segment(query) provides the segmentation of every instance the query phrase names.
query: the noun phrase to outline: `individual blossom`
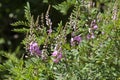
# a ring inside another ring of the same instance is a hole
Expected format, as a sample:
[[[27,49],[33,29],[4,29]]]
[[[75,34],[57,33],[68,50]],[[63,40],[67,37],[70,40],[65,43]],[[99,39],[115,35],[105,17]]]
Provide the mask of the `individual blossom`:
[[[99,27],[96,25],[94,25],[93,28],[95,30]]]
[[[87,39],[91,39],[91,35],[89,34],[87,34]]]
[[[87,39],[94,39],[95,37],[94,33],[89,34],[91,33],[89,33],[87,36]]]
[[[73,39],[73,41],[78,41],[76,42],[80,43],[82,39],[80,36],[75,36]]]
[[[57,55],[57,59],[61,59],[62,57],[62,53],[61,52]]]
[[[93,20],[91,23],[91,27],[94,31],[95,30],[99,27],[98,26],[96,22],[96,20]]]
[[[94,39],[95,37],[94,33],[91,33],[91,38]]]
[[[62,58],[62,53],[56,50],[52,53],[53,58],[54,56],[53,62],[58,63]]]
[[[57,50],[53,52],[52,55],[53,56],[57,56],[58,52]]]
[[[78,45],[82,40],[81,36],[77,35],[79,36],[76,36],[70,39],[72,40],[70,41],[72,46],[74,46],[76,42]]]
[[[50,30],[47,30],[48,34],[51,34],[52,33],[52,29],[48,29]]]
[[[32,55],[34,54],[39,55],[41,54],[41,50],[39,48],[38,44],[35,42],[31,42],[29,46],[29,50]]]

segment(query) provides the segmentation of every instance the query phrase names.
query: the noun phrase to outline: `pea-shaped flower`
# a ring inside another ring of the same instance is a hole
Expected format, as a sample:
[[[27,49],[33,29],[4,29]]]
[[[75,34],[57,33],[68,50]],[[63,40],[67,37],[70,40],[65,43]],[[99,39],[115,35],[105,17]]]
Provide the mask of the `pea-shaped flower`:
[[[82,40],[81,36],[77,35],[79,36],[76,36],[70,39],[72,40],[70,41],[72,46],[74,46],[76,42],[78,45]]]
[[[76,42],[80,43],[82,39],[81,38],[80,36],[75,36],[73,39],[73,41],[78,41]]]
[[[89,34],[91,33],[89,33],[87,36],[87,39],[94,39],[95,37],[94,33]]]
[[[32,56],[33,55],[35,54],[36,55],[40,55],[41,54],[41,50],[39,48],[38,44],[35,42],[31,42],[29,46],[29,50]]]
[[[54,63],[58,63],[62,58],[62,53],[56,50],[52,53],[53,58],[54,57],[53,61]]]
[[[94,25],[93,28],[95,30],[99,27],[96,25]]]

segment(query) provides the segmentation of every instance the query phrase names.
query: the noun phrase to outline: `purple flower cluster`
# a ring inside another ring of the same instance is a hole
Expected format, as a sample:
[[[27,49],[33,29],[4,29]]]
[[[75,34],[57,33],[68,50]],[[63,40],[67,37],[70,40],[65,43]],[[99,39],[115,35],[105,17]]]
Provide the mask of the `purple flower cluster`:
[[[77,36],[76,36],[72,38],[71,39],[71,45],[74,46],[76,42],[78,45],[82,40],[81,36],[79,35]]]
[[[31,42],[29,46],[29,50],[32,56],[33,55],[41,55],[41,50],[39,48],[38,44],[35,42]]]
[[[61,60],[62,56],[62,53],[56,50],[52,53],[53,58],[54,57],[55,57],[53,61],[53,62],[57,63]]]
[[[97,22],[96,24],[96,20],[93,20],[91,23],[89,30],[89,33],[87,35],[87,39],[94,39],[95,37],[94,32],[98,27]]]

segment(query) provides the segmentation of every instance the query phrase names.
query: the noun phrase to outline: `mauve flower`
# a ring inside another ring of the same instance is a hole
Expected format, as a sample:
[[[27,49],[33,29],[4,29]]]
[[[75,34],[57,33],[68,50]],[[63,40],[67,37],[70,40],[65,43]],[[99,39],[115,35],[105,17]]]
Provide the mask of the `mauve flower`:
[[[37,43],[35,42],[31,42],[29,48],[29,50],[32,55],[35,54],[40,55],[41,54],[41,50],[39,50],[39,47]]]
[[[54,57],[53,62],[58,63],[62,58],[62,53],[57,51],[57,50],[53,52],[52,55]]]
[[[47,30],[48,34],[51,34],[52,33],[52,29],[48,29],[50,30]]]
[[[53,52],[52,55],[53,56],[57,56],[58,52],[57,50]]]
[[[94,25],[93,28],[95,30],[99,27],[96,25]]]
[[[73,41],[78,41],[76,42],[80,43],[82,39],[81,38],[80,36],[75,36],[73,39]]]
[[[90,39],[91,37],[91,35],[89,33],[87,36],[87,39]]]
[[[62,58],[62,53],[59,53],[55,59],[54,58],[53,62],[58,63]]]
[[[94,33],[89,34],[87,35],[87,39],[92,39],[90,38],[94,39],[95,37]]]
[[[62,57],[62,53],[59,53],[57,57],[57,59],[61,59]]]
[[[77,41],[77,45],[78,44],[82,41],[82,39],[79,35],[77,36],[76,36],[70,39],[72,40],[70,42],[73,47]]]
[[[94,33],[91,33],[91,38],[93,38],[94,40],[95,36]]]
[[[60,61],[58,59],[54,59],[53,61],[54,63],[58,63]]]
[[[96,20],[93,20],[91,23],[91,27],[94,31],[95,30],[99,27],[98,26],[96,22]]]

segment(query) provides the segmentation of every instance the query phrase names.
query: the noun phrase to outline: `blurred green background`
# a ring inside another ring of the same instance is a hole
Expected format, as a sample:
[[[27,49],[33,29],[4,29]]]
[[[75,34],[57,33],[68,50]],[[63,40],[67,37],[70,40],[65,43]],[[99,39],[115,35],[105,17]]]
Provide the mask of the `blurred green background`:
[[[24,15],[24,7],[26,4],[26,2],[30,2],[32,16],[33,14],[36,19],[36,16],[41,15],[43,12],[45,16],[45,12],[46,13],[48,7],[48,3],[43,3],[48,0],[46,0],[42,1],[44,0],[0,0],[0,49],[3,50],[7,51],[11,50],[9,51],[14,51],[17,46],[20,45],[21,40],[24,38],[24,34],[11,31],[15,28],[10,25],[10,24],[16,21],[21,20],[25,20]],[[61,21],[59,20],[64,20],[64,23],[66,19],[67,21],[67,16],[68,16],[62,14],[53,8],[52,7],[50,11],[49,15],[50,13],[50,18],[53,20],[51,21],[55,24],[52,26],[57,26],[57,23]],[[49,4],[53,5],[54,4],[58,4],[64,1],[65,0],[53,0],[49,1]],[[52,13],[53,11],[54,13],[54,14]],[[21,25],[20,27],[22,27]]]

